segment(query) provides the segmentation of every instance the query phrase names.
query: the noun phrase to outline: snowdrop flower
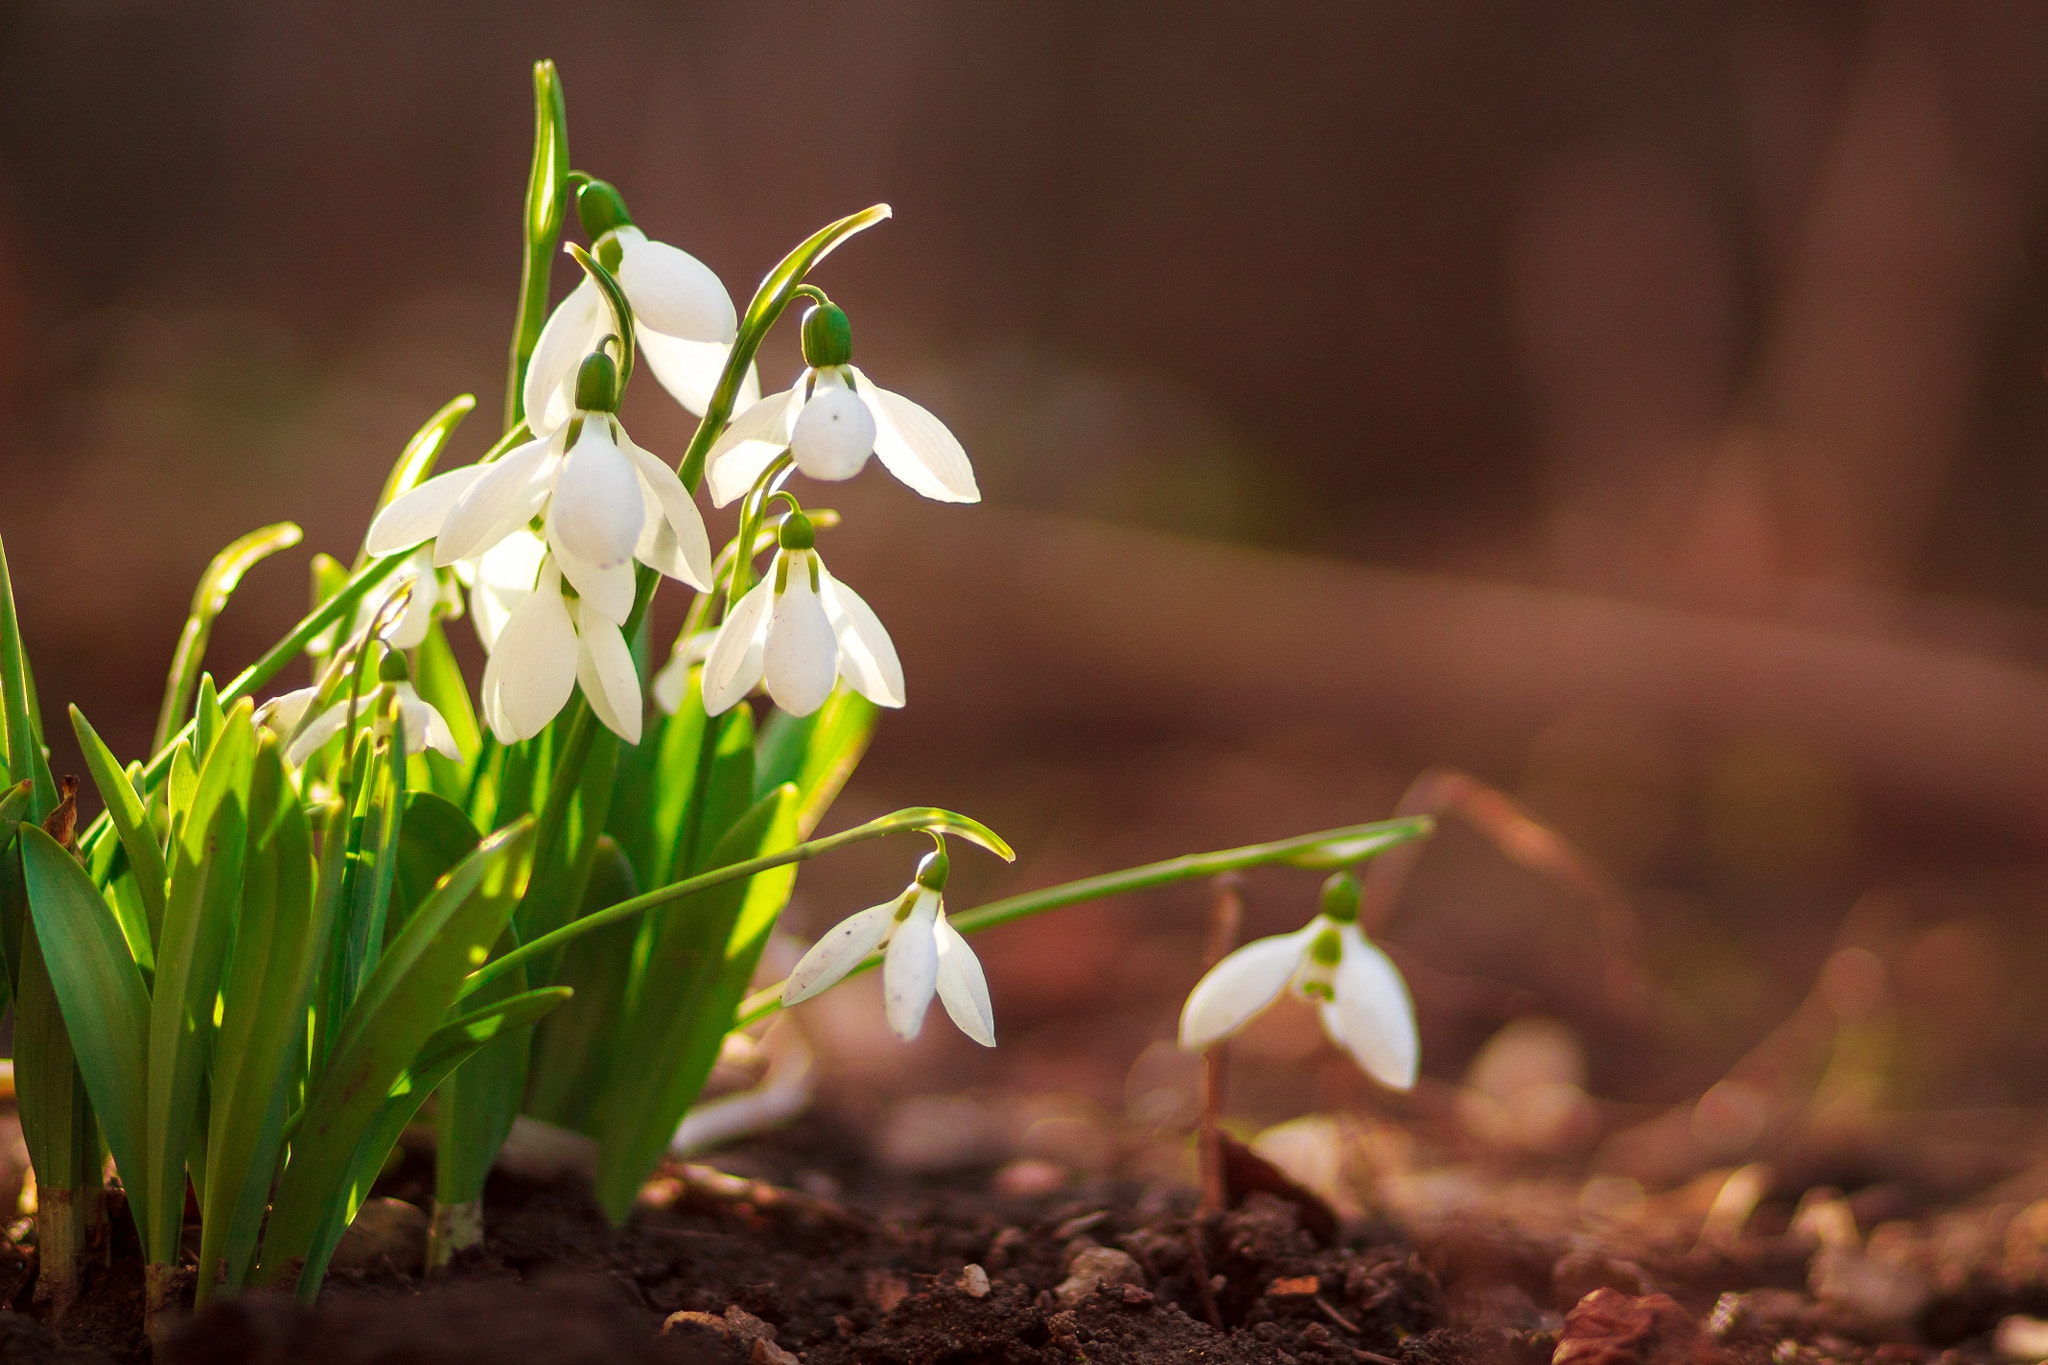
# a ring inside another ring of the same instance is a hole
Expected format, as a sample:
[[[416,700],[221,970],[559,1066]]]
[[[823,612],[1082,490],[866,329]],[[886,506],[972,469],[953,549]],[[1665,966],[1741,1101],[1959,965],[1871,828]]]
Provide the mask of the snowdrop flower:
[[[380,688],[356,699],[357,722],[371,722],[380,736],[389,733],[386,700],[395,701],[407,756],[430,749],[457,763],[464,757],[445,719],[435,707],[418,696],[402,654],[389,651],[379,665]],[[345,697],[308,722],[304,718],[321,690],[316,686],[296,690],[266,701],[256,714],[257,721],[287,739],[284,757],[288,763],[298,767],[342,731],[348,720],[349,704]]]
[[[785,450],[799,471],[814,479],[836,481],[853,478],[873,454],[899,480],[921,495],[944,502],[973,503],[981,496],[963,447],[939,419],[911,400],[876,386],[852,363],[850,327],[845,312],[828,302],[810,308],[801,327],[806,370],[794,387],[743,408],[707,454],[706,479],[715,506],[724,506],[745,494]]]
[[[486,652],[490,652],[512,611],[532,593],[547,552],[546,542],[531,529],[521,528],[478,557],[456,563],[455,571],[468,585],[470,615],[479,640]]]
[[[632,442],[616,418],[617,368],[608,355],[600,352],[587,356],[579,373],[575,413],[555,431],[513,449],[494,463],[467,466],[436,476],[389,504],[372,523],[365,544],[371,555],[391,554],[432,539],[434,566],[445,567],[484,555],[540,515],[547,547],[575,588],[618,624],[629,614],[634,594],[634,559],[704,591],[710,587],[711,551],[701,515],[673,470]]]
[[[780,548],[763,579],[733,605],[710,647],[703,673],[703,702],[707,715],[718,715],[729,709],[762,682],[777,707],[795,717],[809,714],[825,703],[839,677],[878,706],[901,707],[904,703],[904,678],[892,641],[869,605],[827,572],[814,548],[813,524],[800,512],[790,512],[779,528]]]
[[[883,967],[886,1016],[890,1029],[906,1042],[917,1037],[935,992],[960,1031],[982,1046],[995,1047],[993,1016],[984,972],[966,940],[947,920],[941,899],[950,864],[943,846],[923,859],[913,882],[894,900],[862,910],[830,930],[801,959],[785,983],[781,1004],[790,1007],[834,985],[878,947],[887,944]]]
[[[596,717],[630,745],[640,742],[643,709],[637,671],[629,648],[611,611],[587,595],[574,595],[573,583],[565,584],[565,572],[552,555],[542,561],[534,587],[511,610],[497,630],[483,677],[482,696],[485,719],[500,742],[509,744],[535,736],[560,712],[579,683]]]
[[[716,636],[716,631],[705,630],[678,636],[668,661],[653,677],[649,689],[655,701],[666,713],[673,715],[680,709],[691,669],[705,663]]]
[[[422,644],[436,616],[458,616],[462,614],[462,597],[453,584],[445,583],[433,565],[431,553],[423,549],[412,556],[398,568],[392,578],[393,589],[409,588],[410,594],[397,620],[384,631],[382,637],[387,645],[396,650],[411,650]],[[368,625],[378,606],[366,600],[358,610],[356,628]]]
[[[665,389],[690,412],[701,415],[708,405],[737,333],[737,314],[729,293],[713,271],[685,251],[647,238],[631,219],[617,190],[606,182],[590,180],[578,191],[578,210],[600,263],[614,274],[632,312],[637,352]],[[578,365],[613,327],[608,307],[598,286],[586,276],[550,317],[535,345],[523,388],[525,407],[533,431],[551,430],[570,417]],[[759,395],[751,368],[739,401],[749,403]]]
[[[1394,1089],[1410,1089],[1417,1075],[1418,1041],[1412,1003],[1403,979],[1389,958],[1366,939],[1356,922],[1360,895],[1358,880],[1347,872],[1331,877],[1324,887],[1321,912],[1299,932],[1254,940],[1229,954],[1203,977],[1186,1000],[1178,1031],[1182,1048],[1200,1050],[1234,1033],[1277,1000],[1290,984],[1301,997],[1317,1002],[1324,1031],[1374,1079]]]

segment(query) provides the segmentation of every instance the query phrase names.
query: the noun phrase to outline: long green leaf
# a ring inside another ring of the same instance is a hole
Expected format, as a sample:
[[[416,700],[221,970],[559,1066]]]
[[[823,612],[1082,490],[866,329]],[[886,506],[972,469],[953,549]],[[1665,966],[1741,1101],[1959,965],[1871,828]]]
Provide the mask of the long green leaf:
[[[560,957],[556,980],[574,989],[576,997],[536,1030],[524,1112],[566,1128],[588,1131],[593,1127],[591,1116],[613,1057],[613,1041],[621,1023],[638,925],[624,921],[571,942]],[[631,865],[616,843],[607,838],[601,842],[584,899],[585,914],[634,897],[638,890]]]
[[[194,592],[189,615],[177,645],[166,686],[151,752],[161,750],[171,739],[183,717],[214,622],[248,570],[272,554],[298,544],[303,534],[297,525],[287,522],[263,527],[236,540],[213,558]]]
[[[176,1262],[186,1184],[185,1167],[194,1136],[215,1026],[215,1008],[241,897],[255,737],[251,703],[237,703],[200,774],[197,790],[175,836],[164,923],[151,1006],[145,1170],[148,1204],[144,1220],[145,1260],[156,1265]]]
[[[464,678],[440,623],[434,622],[416,653],[415,684],[420,697],[438,710],[446,722],[458,750],[467,757],[480,754],[481,735]],[[451,760],[431,748],[423,756],[433,791],[452,803],[464,801],[470,782],[470,763]]]
[[[522,821],[492,835],[445,876],[386,949],[337,1032],[328,1065],[315,1084],[293,1135],[290,1155],[276,1190],[256,1278],[275,1284],[294,1261],[307,1258],[328,1219],[334,1197],[350,1179],[358,1146],[401,1075],[442,1022],[464,975],[485,960],[509,918],[526,881],[532,833],[531,821]]]
[[[376,505],[378,512],[426,479],[460,423],[475,408],[474,395],[462,394],[451,400],[432,415],[408,441],[389,473]]]
[[[144,972],[154,972],[155,944],[160,935],[166,900],[167,872],[160,846],[139,794],[120,765],[76,705],[68,711],[89,772],[119,838],[146,915],[141,935],[124,922],[124,928],[133,956]]]

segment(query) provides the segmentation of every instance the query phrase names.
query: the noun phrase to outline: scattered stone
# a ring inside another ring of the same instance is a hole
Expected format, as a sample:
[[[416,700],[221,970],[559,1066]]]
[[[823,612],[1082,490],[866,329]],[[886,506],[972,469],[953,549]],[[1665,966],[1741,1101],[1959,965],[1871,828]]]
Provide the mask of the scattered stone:
[[[869,1302],[882,1313],[887,1313],[895,1308],[909,1293],[909,1285],[902,1277],[886,1271],[876,1271],[868,1273],[864,1285],[865,1295]]]
[[[991,1292],[991,1282],[987,1271],[979,1264],[969,1264],[964,1269],[960,1278],[960,1288],[971,1297],[978,1299],[985,1297]]]
[[[985,1265],[999,1271],[1008,1266],[1012,1250],[1028,1241],[1028,1236],[1019,1228],[1012,1226],[1001,1229],[991,1241],[983,1257]]]
[[[1034,1157],[1026,1157],[1011,1161],[998,1170],[992,1180],[992,1188],[999,1195],[1014,1198],[1028,1198],[1051,1194],[1064,1186],[1069,1176],[1066,1168],[1052,1161]]]
[[[750,1353],[750,1365],[801,1365],[800,1357],[765,1338],[755,1338]]]
[[[1309,1296],[1317,1294],[1321,1288],[1320,1278],[1314,1275],[1275,1278],[1265,1292],[1270,1297]]]
[[[1142,1307],[1150,1305],[1155,1301],[1155,1297],[1150,1290],[1137,1285],[1125,1284],[1121,1291],[1122,1302],[1129,1307]]]
[[[1693,1318],[1668,1295],[1630,1296],[1605,1287],[1586,1296],[1568,1313],[1552,1357],[1553,1365],[1712,1365],[1722,1359],[1722,1352],[1700,1330]]]
[[[2048,1320],[2024,1315],[2014,1314],[2002,1319],[1995,1330],[1993,1344],[1997,1354],[2009,1360],[2022,1361],[2037,1361],[2048,1359]]]
[[[1568,1252],[1557,1259],[1552,1269],[1553,1302],[1566,1312],[1593,1291],[1605,1288],[1630,1296],[1641,1296],[1651,1292],[1652,1287],[1648,1276],[1635,1262],[1615,1257],[1598,1250],[1582,1249]]]
[[[1809,1265],[1809,1288],[1815,1298],[1838,1314],[1846,1314],[1862,1336],[1872,1327],[1889,1332],[1906,1331],[1931,1299],[1934,1289],[1927,1271],[1919,1264],[1914,1243],[1899,1224],[1887,1224],[1874,1231],[1866,1246],[1823,1244]]]
[[[388,1269],[407,1275],[417,1275],[424,1269],[430,1220],[425,1212],[413,1205],[393,1198],[378,1197],[367,1200],[339,1241],[330,1264],[337,1271],[373,1272]]]
[[[1070,1309],[1105,1285],[1115,1286],[1126,1285],[1144,1286],[1144,1272],[1135,1259],[1125,1252],[1111,1248],[1094,1247],[1082,1251],[1068,1262],[1068,1277],[1054,1290],[1058,1301]]]

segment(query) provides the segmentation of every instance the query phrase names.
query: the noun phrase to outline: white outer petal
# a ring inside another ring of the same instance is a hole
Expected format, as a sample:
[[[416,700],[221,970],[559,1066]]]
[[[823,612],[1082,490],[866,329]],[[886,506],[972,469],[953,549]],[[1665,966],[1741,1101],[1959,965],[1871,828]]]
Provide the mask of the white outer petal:
[[[949,1015],[962,1033],[983,1046],[996,1047],[992,1007],[985,976],[976,956],[963,936],[951,926],[942,908],[936,918],[937,970],[937,992]]]
[[[406,734],[408,751],[416,753],[429,748],[454,762],[460,762],[463,756],[445,719],[436,707],[419,697],[412,683],[394,683],[394,690],[399,699],[403,726]]]
[[[1383,951],[1370,943],[1355,923],[1342,926],[1343,951],[1335,977],[1336,1002],[1322,1006],[1320,1012],[1326,1032],[1351,1055],[1371,1077],[1392,1089],[1407,1090],[1415,1084],[1419,1055],[1419,1040],[1411,997],[1399,971]]]
[[[709,406],[732,348],[726,343],[689,341],[643,327],[636,332],[638,355],[673,398],[689,411],[700,416]],[[734,401],[733,412],[743,412],[761,398],[757,366],[750,363]]]
[[[1197,983],[1184,1005],[1179,1024],[1179,1042],[1182,1049],[1199,1050],[1237,1031],[1281,996],[1300,967],[1314,931],[1321,925],[1314,922],[1294,933],[1263,938],[1241,946],[1221,960]]]
[[[778,708],[795,717],[815,712],[828,699],[838,676],[838,641],[819,596],[812,591],[809,568],[815,554],[791,555],[785,589],[775,596],[767,627],[763,663],[765,687]]]
[[[894,476],[921,495],[944,502],[973,503],[981,499],[965,449],[938,418],[910,399],[873,385],[857,367],[852,367],[860,394],[866,399],[877,424],[875,455]]]
[[[570,450],[554,483],[548,516],[552,532],[564,547],[594,567],[607,569],[630,562],[642,526],[644,506],[640,480],[633,466],[612,438],[610,420],[598,414],[587,414],[575,446]]]
[[[940,903],[939,893],[920,888],[915,894],[910,914],[898,925],[890,940],[883,964],[885,1012],[889,1028],[904,1040],[909,1042],[919,1035],[925,1014],[937,987],[938,955],[935,922]]]
[[[632,462],[640,478],[649,513],[635,555],[667,576],[689,583],[700,591],[711,590],[711,556],[708,536],[701,514],[673,469],[632,442],[621,429],[619,446]],[[667,540],[647,535],[649,525],[658,529],[665,524],[671,534]],[[674,553],[655,553],[672,548]]]
[[[471,618],[480,641],[488,654],[514,608],[532,591],[547,548],[541,539],[526,530],[508,537],[474,561],[475,571],[470,593]]]
[[[648,240],[638,229],[626,228],[615,233],[621,252],[617,278],[638,324],[652,331],[690,341],[731,344],[737,333],[737,315],[731,296],[715,272],[689,253],[666,243]]]
[[[441,568],[485,553],[532,518],[547,494],[549,477],[553,472],[550,440],[534,440],[515,448],[484,469],[485,473],[470,486],[449,511],[435,544],[434,564]]]
[[[790,432],[805,397],[803,382],[792,388],[765,398],[743,410],[731,422],[707,455],[705,466],[706,483],[715,507],[723,507],[745,494],[768,465],[788,447]]]
[[[348,705],[344,699],[328,709],[305,726],[291,742],[284,754],[285,760],[294,767],[303,765],[311,756],[341,731],[347,719]],[[368,713],[367,698],[358,705],[358,718],[366,717]]]
[[[450,511],[471,486],[490,466],[472,465],[448,471],[427,480],[389,504],[375,516],[366,536],[365,549],[369,554],[380,557],[398,552],[438,536]]]
[[[838,642],[838,671],[854,690],[880,706],[903,707],[906,697],[903,669],[888,633],[873,610],[855,592],[831,576],[820,563],[820,596]]]
[[[513,611],[499,635],[486,669],[485,688],[494,731],[501,742],[511,743],[537,735],[566,704],[575,686],[579,647],[575,631],[559,589],[560,573],[552,564],[543,569],[535,591]]]
[[[576,590],[583,601],[594,607],[599,614],[616,624],[623,624],[629,615],[635,598],[637,585],[630,560],[604,569],[591,565],[574,553],[559,534],[552,506],[544,524],[547,545],[563,575]]]
[[[289,734],[318,695],[319,686],[310,686],[291,691],[269,699],[256,709],[254,716],[255,722],[282,736]]]
[[[706,715],[718,715],[731,708],[763,679],[765,640],[773,583],[765,580],[757,584],[735,604],[718,631],[705,664],[702,687]]]
[[[529,430],[540,436],[552,433],[572,416],[575,384],[581,364],[610,330],[610,313],[600,290],[586,275],[550,316],[539,337],[526,374],[523,397]]]
[[[407,602],[398,619],[385,632],[384,641],[395,650],[411,650],[422,643],[434,618],[434,611],[440,599],[440,584],[427,554],[416,555],[402,568],[394,586],[410,582],[411,588]]]
[[[638,744],[642,734],[643,708],[637,672],[631,653],[617,625],[597,614],[587,599],[578,603],[572,615],[579,632],[578,681],[594,711],[605,725],[629,744]]]
[[[792,1007],[836,984],[889,936],[902,897],[865,909],[842,921],[820,938],[804,955],[786,979],[781,1004]]]

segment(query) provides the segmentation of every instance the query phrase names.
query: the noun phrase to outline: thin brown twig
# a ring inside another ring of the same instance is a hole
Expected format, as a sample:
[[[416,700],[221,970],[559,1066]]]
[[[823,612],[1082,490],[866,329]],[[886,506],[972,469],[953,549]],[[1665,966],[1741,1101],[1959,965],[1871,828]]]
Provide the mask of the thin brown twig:
[[[1224,1331],[1224,1324],[1212,1285],[1203,1244],[1204,1230],[1201,1222],[1191,1219],[1187,1228],[1190,1267],[1195,1279],[1198,1297],[1209,1325],[1219,1333]]]
[[[1320,1309],[1340,1328],[1355,1335],[1362,1335],[1361,1329],[1346,1318],[1321,1295],[1315,1295],[1314,1300]]]
[[[1228,1057],[1227,1042],[1219,1041],[1206,1050],[1203,1057],[1200,1116],[1197,1147],[1201,1194],[1200,1214],[1218,1214],[1230,1207],[1220,1126],[1220,1113],[1227,1082]],[[1242,921],[1241,879],[1229,873],[1216,877],[1203,970],[1210,970],[1235,947]]]

